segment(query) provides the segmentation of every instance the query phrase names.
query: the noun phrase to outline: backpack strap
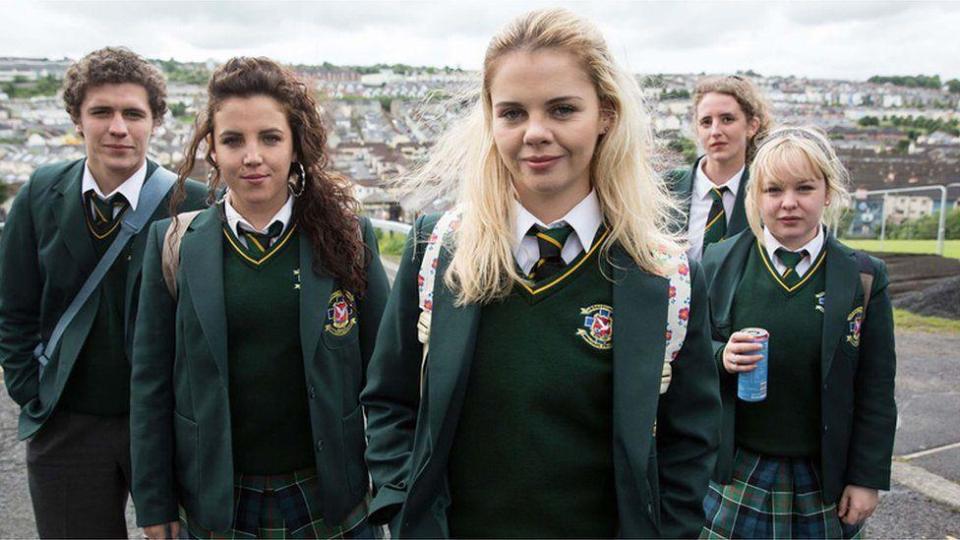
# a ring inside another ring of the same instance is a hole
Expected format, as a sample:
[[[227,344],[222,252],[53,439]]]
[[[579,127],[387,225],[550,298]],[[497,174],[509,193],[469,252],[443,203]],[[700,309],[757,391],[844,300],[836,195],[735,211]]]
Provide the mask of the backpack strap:
[[[672,363],[678,356],[685,340],[689,320],[691,300],[691,285],[689,263],[684,252],[673,255],[662,253],[660,257],[664,267],[671,270],[666,276],[669,282],[668,291],[668,311],[665,337],[666,341],[661,378],[660,394],[666,393],[672,379]]]
[[[867,309],[870,299],[875,276],[875,268],[870,256],[860,251],[855,251],[859,268],[861,282],[864,294],[863,303],[863,317],[866,318],[867,313]]]
[[[39,342],[32,353],[39,364],[39,373],[43,372],[57,348],[67,328],[93,293],[98,289],[99,285],[132,237],[140,232],[150,219],[164,198],[176,182],[176,175],[163,167],[158,167],[144,183],[140,193],[136,210],[126,213],[121,221],[121,227],[115,238],[104,253],[56,324],[47,342]]]
[[[418,290],[420,314],[418,320],[418,340],[423,344],[420,377],[420,388],[422,392],[429,346],[434,291],[440,252],[444,242],[460,225],[460,210],[449,210],[442,215],[433,230],[428,240],[418,274]],[[416,234],[413,241],[416,242]]]
[[[167,229],[164,237],[161,255],[163,279],[171,296],[176,300],[178,295],[176,277],[178,271],[180,259],[180,248],[183,237],[193,220],[202,210],[197,210],[178,214]]]

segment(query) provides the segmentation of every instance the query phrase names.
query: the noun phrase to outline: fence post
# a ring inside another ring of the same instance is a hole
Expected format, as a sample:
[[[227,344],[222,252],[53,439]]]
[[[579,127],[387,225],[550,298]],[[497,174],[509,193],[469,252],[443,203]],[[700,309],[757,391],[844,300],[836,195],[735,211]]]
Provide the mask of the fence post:
[[[945,227],[947,195],[947,188],[944,186],[939,186],[941,193],[941,199],[939,221],[938,225],[937,246],[937,251],[938,255],[943,256],[944,254]]]
[[[883,196],[881,206],[881,222],[880,245],[880,249],[882,252],[884,248],[886,225],[886,211],[885,211],[888,194],[883,192]]]

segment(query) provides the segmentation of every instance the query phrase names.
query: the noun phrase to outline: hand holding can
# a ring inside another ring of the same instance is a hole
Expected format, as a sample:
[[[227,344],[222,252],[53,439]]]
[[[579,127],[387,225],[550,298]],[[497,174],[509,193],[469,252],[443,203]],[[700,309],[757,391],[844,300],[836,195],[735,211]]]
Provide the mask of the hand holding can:
[[[768,347],[769,339],[769,333],[761,328],[746,328],[737,333],[746,336],[751,342],[754,355],[749,355],[749,360],[733,358],[742,364],[734,365],[749,364],[749,369],[740,369],[738,377],[738,398],[750,402],[756,402],[764,400],[767,395]],[[743,344],[740,348],[745,348],[747,344]],[[746,356],[744,355],[735,355],[731,356]]]

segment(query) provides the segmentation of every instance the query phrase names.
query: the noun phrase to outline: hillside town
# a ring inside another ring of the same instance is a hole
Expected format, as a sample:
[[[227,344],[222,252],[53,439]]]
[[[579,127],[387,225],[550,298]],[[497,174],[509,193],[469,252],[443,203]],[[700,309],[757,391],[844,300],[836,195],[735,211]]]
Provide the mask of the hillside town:
[[[878,197],[863,198],[865,191],[960,183],[960,81],[940,82],[938,77],[874,77],[867,81],[808,79],[800,77],[765,76],[747,71],[769,97],[778,123],[818,125],[829,133],[861,196],[848,234],[875,235],[881,211],[888,222],[897,223],[939,212],[940,198],[935,191],[918,191],[887,197],[885,203]],[[444,125],[454,120],[477,86],[478,73],[458,69],[383,65],[356,67],[322,64],[292,66],[315,90],[330,127],[329,146],[335,167],[355,184],[355,192],[368,215],[395,220],[409,219],[413,211],[404,192],[392,182],[424,157]],[[70,59],[0,58],[0,181],[11,196],[38,166],[83,156],[83,146],[56,92]],[[700,74],[637,75],[653,114],[662,169],[683,166],[697,156],[691,112],[691,92]],[[168,114],[152,138],[151,158],[169,167],[177,168],[197,114],[204,107],[205,83],[216,62],[188,63],[156,60],[168,78]],[[951,190],[947,208],[957,207],[960,188]],[[205,164],[198,160],[197,179],[206,175]]]

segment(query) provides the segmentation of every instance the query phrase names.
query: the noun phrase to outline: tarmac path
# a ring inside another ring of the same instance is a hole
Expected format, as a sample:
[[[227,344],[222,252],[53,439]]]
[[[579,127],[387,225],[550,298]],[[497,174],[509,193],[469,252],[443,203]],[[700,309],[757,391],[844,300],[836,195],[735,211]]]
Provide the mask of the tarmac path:
[[[895,447],[894,482],[891,491],[882,494],[879,507],[868,523],[866,535],[872,538],[960,538],[960,335],[931,334],[918,332],[897,332],[898,365],[897,380],[897,397],[900,419]],[[28,538],[37,536],[27,489],[25,463],[25,445],[16,440],[17,408],[4,392],[0,390],[0,538]],[[140,538],[140,531],[134,527],[132,504],[127,508],[131,538]]]

